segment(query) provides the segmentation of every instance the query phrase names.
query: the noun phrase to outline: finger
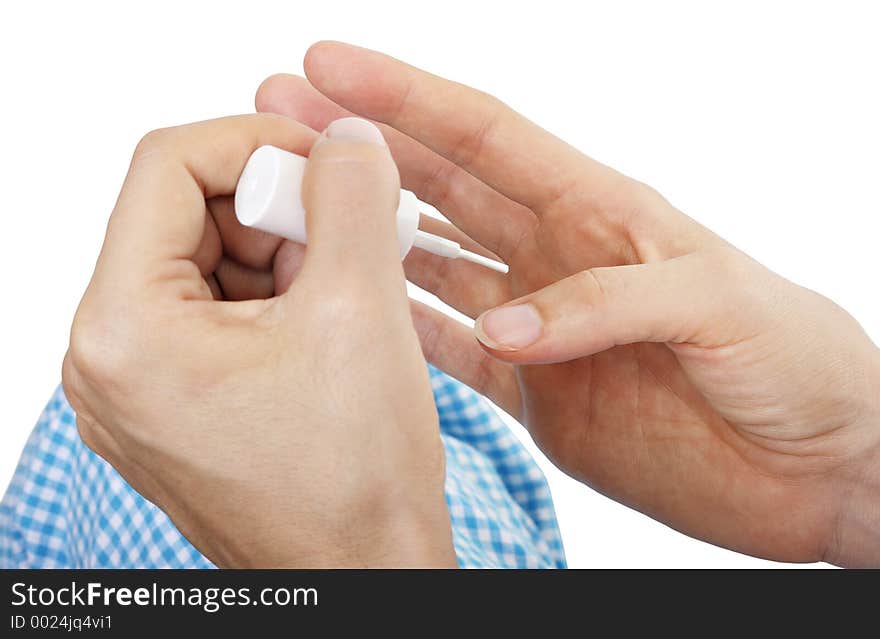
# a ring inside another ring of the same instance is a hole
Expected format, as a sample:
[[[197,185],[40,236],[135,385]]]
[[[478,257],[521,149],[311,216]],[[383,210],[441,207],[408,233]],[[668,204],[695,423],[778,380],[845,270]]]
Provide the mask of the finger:
[[[342,279],[370,289],[377,295],[387,290],[386,284],[399,280],[399,285],[392,285],[399,295],[406,294],[397,236],[396,214],[399,198],[399,175],[381,133],[371,122],[358,118],[344,118],[331,123],[309,154],[302,182],[302,203],[307,213],[306,226],[309,239],[302,276],[307,277],[307,272],[324,279],[331,278],[338,284]]]
[[[205,277],[206,282],[209,288],[213,299],[219,301],[225,299],[223,292],[217,280],[215,275],[212,273]]]
[[[275,290],[275,295],[281,295],[286,292],[300,271],[304,263],[305,257],[305,245],[286,240],[279,247],[275,257],[273,270]]]
[[[413,248],[403,263],[407,278],[418,286],[434,294],[441,300],[463,314],[474,317],[486,309],[504,302],[510,298],[505,277],[465,261],[442,258]],[[281,295],[288,289],[301,269],[305,258],[305,246],[286,240],[277,251],[274,264],[275,295]],[[459,242],[470,249],[486,255],[486,250],[471,243],[465,244],[468,240],[453,225],[423,215],[421,227],[431,232]]]
[[[689,343],[707,347],[721,346],[744,338],[743,331],[748,331],[745,321],[740,320],[742,308],[756,308],[748,293],[760,280],[760,276],[741,276],[746,258],[733,250],[696,253],[657,263],[588,269],[485,313],[476,321],[475,334],[483,345],[495,358],[514,363],[544,364],[566,361],[594,354],[618,345],[646,342]],[[758,311],[747,320],[750,325],[758,319]]]
[[[379,125],[399,169],[402,186],[412,191],[423,201],[433,205],[468,235],[497,254],[505,258],[510,255],[522,236],[533,229],[535,222],[534,214],[527,208],[507,198],[448,160],[438,155],[420,143],[387,125]],[[269,78],[260,85],[255,100],[258,111],[276,113],[295,119],[316,130],[323,130],[334,119],[350,116],[351,112],[338,105],[316,90],[306,79],[294,75],[279,74]]]
[[[460,84],[440,78],[377,52],[337,42],[320,42],[309,48],[304,61],[304,69],[310,82],[333,101],[365,117],[384,122],[416,139],[515,201],[524,204],[539,214],[557,202],[577,184],[579,189],[604,190],[622,177],[615,171],[588,158],[572,147],[540,128],[493,97]]]
[[[206,211],[205,216],[204,230],[202,239],[192,258],[192,260],[198,268],[202,276],[206,277],[215,270],[223,255],[223,249],[221,237],[216,223],[209,213]]]
[[[266,299],[274,295],[274,279],[271,271],[252,269],[224,256],[220,261],[214,273],[217,282],[223,294],[223,299],[231,301],[238,301],[254,299]]]
[[[508,277],[465,260],[440,257],[413,247],[404,261],[405,276],[414,284],[431,293],[456,310],[470,317],[474,318],[488,308],[501,304],[510,299]],[[422,215],[419,225],[421,229],[457,242],[464,248],[490,258],[497,259],[489,251],[477,244],[454,226],[441,220]]]
[[[201,243],[204,234],[206,199],[233,193],[239,176],[251,152],[263,144],[271,144],[304,155],[315,138],[314,132],[302,125],[286,118],[267,115],[252,115],[226,118],[161,130],[147,135],[138,146],[110,223],[102,260],[111,261],[118,272],[135,272],[147,277],[165,275],[174,268],[173,260],[191,260]],[[167,266],[157,268],[157,264],[165,262]]]
[[[207,203],[210,213],[218,231],[223,251],[226,255],[243,266],[258,270],[267,270],[271,269],[275,254],[282,242],[282,238],[266,233],[258,229],[242,225],[238,220],[235,214],[233,197],[222,196],[209,199]]]
[[[519,418],[521,411],[521,398],[514,371],[512,367],[489,356],[477,343],[470,328],[426,305],[413,300],[411,304],[412,319],[426,360],[489,399],[515,418]]]

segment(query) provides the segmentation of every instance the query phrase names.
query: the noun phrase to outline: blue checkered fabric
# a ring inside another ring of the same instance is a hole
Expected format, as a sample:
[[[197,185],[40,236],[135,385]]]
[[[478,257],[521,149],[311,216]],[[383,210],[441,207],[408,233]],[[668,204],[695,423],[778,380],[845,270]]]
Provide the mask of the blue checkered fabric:
[[[74,414],[60,387],[50,401],[28,441],[16,471],[0,507],[0,568],[211,568],[212,564],[180,534],[164,512],[133,490],[112,467],[85,446],[78,435]],[[488,403],[474,391],[432,368],[431,378],[447,460],[446,496],[452,523],[455,548],[460,565],[467,568],[565,567],[563,548],[547,483],[533,459]]]

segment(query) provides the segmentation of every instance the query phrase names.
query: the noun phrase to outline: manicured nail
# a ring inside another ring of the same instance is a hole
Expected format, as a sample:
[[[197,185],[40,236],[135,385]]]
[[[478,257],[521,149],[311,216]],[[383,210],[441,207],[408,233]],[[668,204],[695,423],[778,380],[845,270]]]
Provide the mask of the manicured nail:
[[[341,140],[351,140],[375,144],[383,146],[387,146],[384,138],[380,130],[372,123],[364,119],[356,117],[345,117],[331,122],[316,142],[313,148],[323,143],[326,139]]]
[[[486,313],[478,320],[475,329],[475,333],[478,339],[490,348],[497,350],[513,351],[522,349],[534,343],[540,338],[543,331],[542,321],[536,309],[530,304],[519,305],[497,308]]]

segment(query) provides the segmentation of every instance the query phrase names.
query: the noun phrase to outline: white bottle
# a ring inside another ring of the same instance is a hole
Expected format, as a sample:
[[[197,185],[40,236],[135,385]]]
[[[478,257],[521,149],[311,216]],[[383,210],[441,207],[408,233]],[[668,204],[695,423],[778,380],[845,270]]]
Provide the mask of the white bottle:
[[[307,159],[276,147],[267,145],[259,148],[251,155],[238,181],[234,200],[236,216],[241,224],[304,244],[307,240],[305,220],[306,213],[301,200],[301,185]],[[444,257],[464,259],[504,273],[509,270],[505,264],[463,249],[456,242],[418,230],[419,217],[418,200],[411,191],[401,190],[397,216],[398,240],[401,258],[405,257],[413,246]]]

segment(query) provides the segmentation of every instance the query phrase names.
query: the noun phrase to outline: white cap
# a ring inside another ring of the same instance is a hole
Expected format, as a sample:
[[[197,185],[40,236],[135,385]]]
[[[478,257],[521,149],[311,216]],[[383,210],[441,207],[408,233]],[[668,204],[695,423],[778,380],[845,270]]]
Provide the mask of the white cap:
[[[276,147],[267,145],[258,148],[250,157],[240,177],[235,195],[235,212],[240,224],[251,227],[304,244],[307,240],[304,208],[301,199],[301,185],[307,159]],[[401,190],[397,216],[398,239],[401,258],[405,257],[413,245],[418,227],[419,219],[418,200],[411,191]]]

